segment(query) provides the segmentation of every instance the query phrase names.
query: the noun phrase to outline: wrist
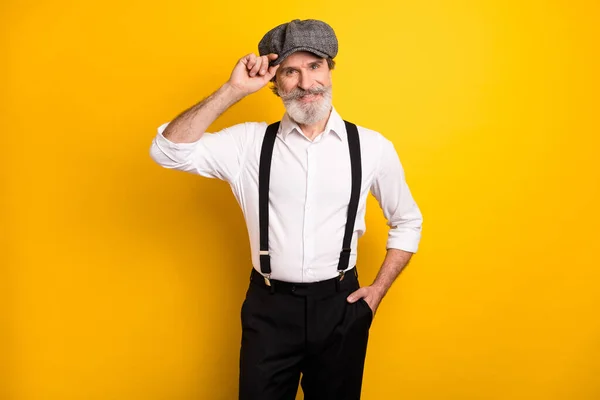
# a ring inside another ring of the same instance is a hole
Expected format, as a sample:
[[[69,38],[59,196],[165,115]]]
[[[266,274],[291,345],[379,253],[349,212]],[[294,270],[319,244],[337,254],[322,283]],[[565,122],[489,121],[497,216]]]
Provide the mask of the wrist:
[[[388,288],[383,284],[379,282],[375,281],[371,286],[379,295],[382,299],[384,297],[387,292]]]
[[[227,81],[221,88],[222,91],[235,102],[237,102],[249,94],[246,92],[241,88],[237,86],[229,81]]]

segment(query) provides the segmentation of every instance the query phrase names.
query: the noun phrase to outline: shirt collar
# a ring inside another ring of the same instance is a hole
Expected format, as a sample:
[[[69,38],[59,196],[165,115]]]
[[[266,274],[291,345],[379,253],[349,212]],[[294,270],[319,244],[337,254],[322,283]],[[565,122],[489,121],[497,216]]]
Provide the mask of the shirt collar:
[[[347,134],[345,124],[343,120],[332,105],[331,113],[322,135],[328,134],[331,130],[342,142],[347,142]],[[285,140],[289,134],[295,132],[300,135],[301,129],[296,122],[294,122],[286,112],[281,121],[279,132],[283,139]]]

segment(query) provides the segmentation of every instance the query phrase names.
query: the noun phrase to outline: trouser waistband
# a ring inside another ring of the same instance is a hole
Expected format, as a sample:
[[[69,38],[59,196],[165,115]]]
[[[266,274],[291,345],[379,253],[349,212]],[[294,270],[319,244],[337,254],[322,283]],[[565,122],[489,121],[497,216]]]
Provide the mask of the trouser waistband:
[[[343,291],[358,289],[358,275],[356,266],[347,271],[341,276],[318,282],[302,283],[296,283],[270,279],[267,281],[271,284],[268,284],[263,275],[253,268],[250,277],[251,284],[255,284],[274,293],[292,294],[302,296],[321,296]]]

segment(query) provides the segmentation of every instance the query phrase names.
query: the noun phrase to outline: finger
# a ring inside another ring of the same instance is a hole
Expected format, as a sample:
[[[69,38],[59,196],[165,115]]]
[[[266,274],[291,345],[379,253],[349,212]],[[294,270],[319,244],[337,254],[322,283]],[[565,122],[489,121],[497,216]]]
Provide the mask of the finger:
[[[249,75],[252,77],[254,77],[259,71],[261,67],[262,63],[262,57],[257,57],[254,65],[250,71],[249,70]]]
[[[278,58],[278,54],[272,53],[271,53],[267,55],[268,59],[272,61]]]
[[[250,59],[250,54],[249,54],[247,55],[246,55],[239,60],[239,63],[244,64],[246,66],[248,63]]]
[[[257,59],[255,54],[252,53],[247,56],[248,62],[247,60],[246,66],[247,70],[250,70],[255,66],[256,62]]]
[[[269,68],[267,74],[264,76],[270,80],[275,76],[276,72],[280,65],[279,63],[278,65],[277,65],[270,67]]]
[[[269,62],[269,60],[267,56],[262,56],[261,59],[262,60],[261,67],[259,73],[262,77],[263,76],[266,74],[268,68]]]
[[[353,303],[357,301],[361,298],[365,297],[367,294],[367,289],[363,287],[364,288],[359,288],[359,289],[352,293],[347,297],[347,301],[351,303]]]

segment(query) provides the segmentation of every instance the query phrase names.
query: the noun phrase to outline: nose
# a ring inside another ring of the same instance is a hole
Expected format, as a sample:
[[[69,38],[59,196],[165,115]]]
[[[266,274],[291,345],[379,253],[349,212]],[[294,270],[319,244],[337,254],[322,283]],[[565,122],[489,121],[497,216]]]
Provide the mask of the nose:
[[[298,84],[298,85],[301,89],[306,90],[310,89],[313,85],[314,82],[310,75],[302,71]]]

